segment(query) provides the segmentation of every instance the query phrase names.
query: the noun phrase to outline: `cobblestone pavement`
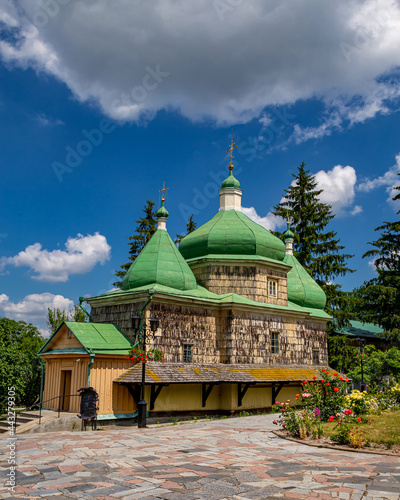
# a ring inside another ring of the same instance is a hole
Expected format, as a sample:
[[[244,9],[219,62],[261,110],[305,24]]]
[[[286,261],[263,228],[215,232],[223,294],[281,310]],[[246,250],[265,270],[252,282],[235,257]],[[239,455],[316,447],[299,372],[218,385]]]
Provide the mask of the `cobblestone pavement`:
[[[0,498],[92,499],[153,500],[157,499],[172,500],[274,499],[279,498],[306,499],[310,498],[323,499],[339,498],[357,500],[400,499],[400,458],[312,447],[284,440],[271,433],[273,415],[201,422],[145,429],[127,428],[94,432],[67,432],[17,436],[18,469],[16,490],[13,494],[5,487],[0,487]],[[0,475],[4,486],[7,475],[7,438],[2,438],[1,445]]]

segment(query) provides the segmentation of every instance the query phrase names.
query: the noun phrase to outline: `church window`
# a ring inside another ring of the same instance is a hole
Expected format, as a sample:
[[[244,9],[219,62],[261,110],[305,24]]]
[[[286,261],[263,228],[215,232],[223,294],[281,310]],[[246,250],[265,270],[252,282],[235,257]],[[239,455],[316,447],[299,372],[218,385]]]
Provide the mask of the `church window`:
[[[273,280],[269,280],[269,295],[272,296],[276,296],[277,294],[277,282]]]
[[[318,365],[319,363],[319,351],[315,349],[312,351],[313,359],[313,364],[314,364]]]
[[[184,344],[183,347],[183,361],[186,362],[192,362],[192,345],[188,344]]]
[[[277,332],[272,332],[271,335],[271,353],[274,354],[279,354],[279,333]]]

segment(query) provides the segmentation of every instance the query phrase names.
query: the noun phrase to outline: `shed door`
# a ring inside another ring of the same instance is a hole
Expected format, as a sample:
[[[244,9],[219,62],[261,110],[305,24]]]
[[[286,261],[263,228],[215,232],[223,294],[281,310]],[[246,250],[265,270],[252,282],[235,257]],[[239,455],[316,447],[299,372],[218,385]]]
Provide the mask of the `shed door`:
[[[61,388],[60,395],[63,396],[70,395],[71,387],[71,382],[72,370],[62,370],[61,373]],[[69,397],[63,397],[61,398],[60,399],[60,409],[63,411],[69,411],[70,399]]]

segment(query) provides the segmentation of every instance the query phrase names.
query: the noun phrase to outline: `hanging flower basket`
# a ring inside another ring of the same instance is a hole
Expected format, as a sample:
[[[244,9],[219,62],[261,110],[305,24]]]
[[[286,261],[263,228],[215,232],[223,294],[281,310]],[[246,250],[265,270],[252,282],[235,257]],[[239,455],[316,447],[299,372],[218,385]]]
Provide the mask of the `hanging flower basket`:
[[[164,363],[164,352],[161,347],[159,348],[153,348],[148,350],[144,350],[139,348],[133,348],[129,355],[124,355],[124,358],[134,363],[138,362],[145,363],[149,361],[155,361]]]

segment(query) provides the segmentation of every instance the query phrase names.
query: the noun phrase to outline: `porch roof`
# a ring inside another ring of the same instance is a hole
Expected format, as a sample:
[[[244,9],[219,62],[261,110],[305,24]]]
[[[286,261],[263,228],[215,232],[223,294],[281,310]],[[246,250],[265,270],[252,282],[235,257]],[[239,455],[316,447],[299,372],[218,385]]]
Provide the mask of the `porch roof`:
[[[146,364],[145,372],[146,374],[146,384],[169,384],[192,383],[249,383],[298,382],[303,380],[318,379],[322,379],[319,367],[305,366],[275,366],[259,364],[252,365],[244,364],[205,364],[183,363],[168,363],[164,364],[157,362],[150,362]],[[134,365],[128,370],[113,381],[125,384],[136,384],[141,383],[142,377],[142,364],[139,363]]]

